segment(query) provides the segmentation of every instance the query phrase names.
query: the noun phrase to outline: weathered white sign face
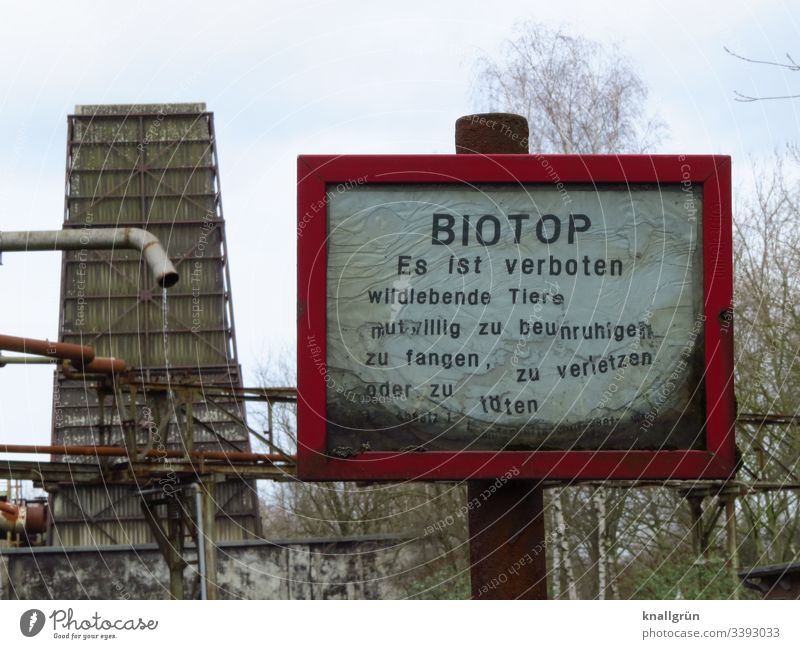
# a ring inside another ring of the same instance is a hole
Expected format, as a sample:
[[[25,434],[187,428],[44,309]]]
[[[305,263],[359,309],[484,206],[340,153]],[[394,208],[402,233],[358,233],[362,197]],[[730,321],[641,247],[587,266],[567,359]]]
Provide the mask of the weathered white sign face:
[[[357,187],[329,194],[327,365],[328,451],[342,456],[362,450],[443,449],[659,449],[703,447],[703,337],[700,190],[675,186],[524,186],[405,185]]]

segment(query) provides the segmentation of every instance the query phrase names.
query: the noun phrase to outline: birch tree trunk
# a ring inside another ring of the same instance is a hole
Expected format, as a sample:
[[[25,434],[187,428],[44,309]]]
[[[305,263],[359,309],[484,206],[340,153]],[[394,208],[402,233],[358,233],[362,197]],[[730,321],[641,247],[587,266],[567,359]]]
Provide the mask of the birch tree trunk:
[[[563,515],[561,508],[559,495],[560,490],[555,489],[550,492],[551,496],[551,503],[555,533],[553,537],[555,541],[551,553],[553,569],[551,573],[552,577],[551,582],[553,600],[561,597],[561,575],[562,571],[560,547],[560,539],[558,523],[559,514],[563,522]]]
[[[566,590],[568,599],[573,600],[577,599],[577,591],[570,553],[569,539],[568,539],[565,521],[563,514],[562,489],[559,488],[554,490],[554,496],[553,500],[555,523],[556,526],[557,552],[561,559],[561,566],[557,567],[559,574],[563,566]],[[559,592],[560,590],[560,577],[559,579]]]
[[[598,599],[604,600],[607,584],[607,572],[608,558],[606,532],[606,495],[605,490],[601,487],[595,487],[592,496],[592,500],[596,523],[597,561],[598,591]]]
[[[611,576],[610,582],[611,594],[612,599],[617,600],[621,599],[620,598],[619,580],[616,577],[616,569]],[[618,561],[614,561],[611,565],[616,566]]]

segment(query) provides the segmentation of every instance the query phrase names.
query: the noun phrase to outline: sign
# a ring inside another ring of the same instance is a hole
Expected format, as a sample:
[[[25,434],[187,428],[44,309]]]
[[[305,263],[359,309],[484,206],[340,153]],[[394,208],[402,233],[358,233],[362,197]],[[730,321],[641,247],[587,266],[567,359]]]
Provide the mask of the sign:
[[[567,478],[724,477],[733,469],[732,303],[729,158],[705,156],[301,156],[299,160],[299,340],[299,474],[318,479],[470,478],[503,476]]]

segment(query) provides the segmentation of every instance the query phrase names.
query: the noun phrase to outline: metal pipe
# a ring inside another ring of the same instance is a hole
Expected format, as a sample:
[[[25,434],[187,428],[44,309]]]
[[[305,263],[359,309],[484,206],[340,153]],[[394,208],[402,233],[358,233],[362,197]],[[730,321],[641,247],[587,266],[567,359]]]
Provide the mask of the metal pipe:
[[[49,514],[49,507],[47,502],[26,502],[25,506],[27,511],[26,524],[26,532],[30,534],[38,534],[46,531]]]
[[[95,353],[90,347],[69,343],[53,342],[35,339],[4,335],[0,335],[0,350],[33,354],[46,357],[69,360],[81,366],[91,363],[95,357]]]
[[[0,367],[9,364],[40,363],[51,363],[50,359],[63,360],[63,370],[66,376],[77,374],[121,374],[131,369],[127,362],[121,359],[102,357],[96,357],[94,351],[91,347],[68,343],[63,343],[4,335],[0,335],[0,350],[12,351],[37,355],[30,357],[5,357],[0,354]]]
[[[123,374],[131,369],[126,360],[109,357],[96,357],[92,362],[80,367],[73,368],[70,363],[66,362],[63,364],[62,368],[66,377],[70,377],[76,374]]]
[[[0,368],[1,368],[7,365],[23,365],[46,364],[55,364],[59,359],[35,356],[5,356],[0,353]]]
[[[111,250],[117,248],[139,250],[150,268],[159,286],[169,288],[179,281],[179,274],[156,236],[146,230],[127,227],[129,228],[91,228],[45,231],[20,231],[0,232],[0,252],[56,250]]]
[[[0,501],[0,532],[9,532],[13,534],[39,534],[45,531],[48,512],[46,504],[39,502],[18,504],[4,501]]]
[[[101,357],[95,357],[93,361],[82,366],[73,366],[71,361],[64,361],[62,369],[67,379],[77,375],[98,374],[123,374],[131,369],[127,362],[122,359]],[[51,364],[57,363],[60,359],[47,357],[33,356],[4,356],[0,353],[0,368],[9,365],[28,365]]]
[[[205,535],[202,512],[202,496],[200,484],[194,484],[197,528],[197,550],[200,588],[200,600],[207,600],[206,568],[205,561]]]
[[[75,446],[53,445],[22,445],[0,444],[0,453],[18,453],[112,457],[130,457],[129,451],[125,447],[111,446]],[[227,451],[210,451],[198,450],[190,453],[190,457],[201,461],[208,460],[236,461],[245,462],[263,462],[272,463],[278,461],[294,461],[293,457],[289,457],[279,454],[263,454],[247,452]],[[152,449],[142,455],[146,458],[160,459],[165,458],[185,458],[187,454],[178,449]]]
[[[0,501],[0,532],[9,532],[13,534],[19,534],[24,533],[26,513],[23,507],[21,511],[20,507],[11,503]]]

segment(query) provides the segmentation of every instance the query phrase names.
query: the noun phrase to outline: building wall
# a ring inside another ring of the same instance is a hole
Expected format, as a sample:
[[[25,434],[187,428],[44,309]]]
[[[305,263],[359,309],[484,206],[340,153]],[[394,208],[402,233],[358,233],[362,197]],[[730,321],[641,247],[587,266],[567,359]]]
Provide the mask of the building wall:
[[[218,557],[218,579],[220,598],[225,599],[389,599],[401,596],[390,575],[397,573],[397,567],[413,555],[413,545],[399,538],[385,537],[363,537],[350,539],[322,539],[220,543]],[[51,547],[1,549],[0,554],[0,599],[167,599],[169,579],[166,564],[155,545],[76,548]],[[185,569],[185,591],[196,597],[198,590],[197,568],[193,563]]]

